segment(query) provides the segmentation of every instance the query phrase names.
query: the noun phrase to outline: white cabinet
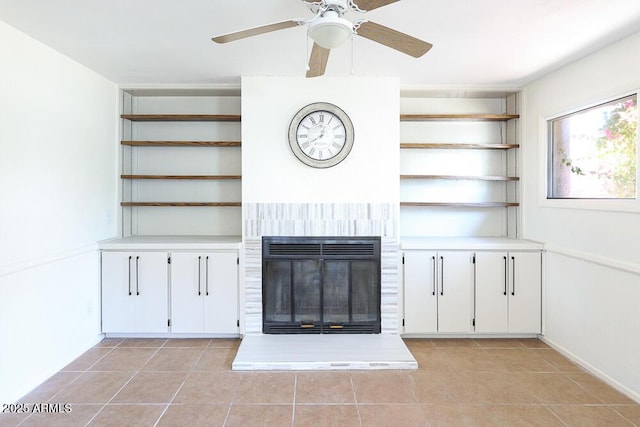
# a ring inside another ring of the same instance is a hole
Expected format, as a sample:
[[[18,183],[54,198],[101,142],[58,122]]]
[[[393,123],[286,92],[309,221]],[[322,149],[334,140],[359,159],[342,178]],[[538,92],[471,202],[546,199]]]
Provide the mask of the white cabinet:
[[[473,253],[466,251],[418,251],[405,251],[404,259],[404,333],[468,333],[473,331],[472,325],[473,303]]]
[[[541,333],[541,252],[477,252],[475,268],[476,281],[475,285],[476,317],[475,315],[476,332],[485,333]]]
[[[238,255],[236,251],[224,252],[173,252],[171,256],[171,333],[201,333],[238,334]]]
[[[162,333],[168,331],[168,252],[126,252],[102,252],[102,332],[107,333]]]

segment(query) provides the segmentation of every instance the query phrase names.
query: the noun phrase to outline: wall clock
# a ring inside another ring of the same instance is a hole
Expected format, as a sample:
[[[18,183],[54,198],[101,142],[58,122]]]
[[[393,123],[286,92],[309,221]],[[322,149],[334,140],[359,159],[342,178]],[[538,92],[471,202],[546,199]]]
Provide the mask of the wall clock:
[[[316,102],[304,107],[294,115],[289,128],[289,145],[295,156],[302,162],[312,167],[319,168],[328,168],[336,165],[346,158],[352,149],[354,138],[354,128],[349,116],[341,109],[334,104],[323,102]]]

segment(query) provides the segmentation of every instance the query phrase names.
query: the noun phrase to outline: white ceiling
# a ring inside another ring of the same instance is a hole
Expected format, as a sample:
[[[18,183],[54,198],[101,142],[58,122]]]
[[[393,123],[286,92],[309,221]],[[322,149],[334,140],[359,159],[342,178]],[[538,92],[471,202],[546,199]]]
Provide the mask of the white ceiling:
[[[291,28],[222,45],[211,42],[212,36],[293,18],[311,18],[311,13],[301,0],[0,0],[0,19],[49,46],[122,85],[237,85],[241,75],[305,76],[309,44],[304,27]],[[520,86],[554,69],[640,30],[640,0],[403,0],[367,13],[366,18],[432,43],[434,48],[421,58],[415,59],[358,36],[353,42],[332,51],[326,76],[397,76],[404,87],[439,86]],[[362,19],[351,12],[347,17],[352,20]]]

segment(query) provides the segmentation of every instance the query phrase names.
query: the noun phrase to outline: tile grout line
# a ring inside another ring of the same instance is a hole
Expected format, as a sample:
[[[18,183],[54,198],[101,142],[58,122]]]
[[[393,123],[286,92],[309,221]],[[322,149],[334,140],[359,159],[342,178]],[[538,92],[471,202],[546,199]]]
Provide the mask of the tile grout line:
[[[70,385],[74,383],[80,377],[85,373],[90,372],[89,370],[105,357],[113,351],[122,341],[114,346],[110,347],[110,350],[103,355],[83,371],[63,371],[61,370],[56,373],[65,372],[81,372],[75,378],[65,385],[45,402],[49,403],[54,399],[64,390]],[[16,427],[22,425],[26,421],[33,416],[33,412],[26,417],[18,423]],[[87,350],[88,351],[97,347],[94,346]],[[99,348],[104,348],[103,346]]]
[[[295,426],[295,421],[296,403],[297,391],[298,377],[298,373],[295,373],[294,378],[293,400],[292,405],[292,412],[291,423],[292,427]]]
[[[362,419],[360,412],[360,406],[357,399],[356,391],[352,373],[350,372],[349,374],[352,390],[355,406],[359,421],[361,427],[363,426]]]
[[[550,407],[551,405],[544,403],[543,406],[544,407],[550,412],[552,413],[554,417],[558,419],[560,423],[565,426],[568,426],[568,424],[562,420],[556,412]]]
[[[132,380],[136,375],[142,371],[143,367],[147,365],[152,358],[157,354],[162,346],[156,348],[156,350],[142,366],[136,371],[129,371],[134,373],[130,377],[113,395],[107,402],[103,404],[102,408],[84,425],[89,425],[98,415],[104,411],[104,410],[109,404]],[[121,347],[124,348],[137,348],[135,347]],[[123,340],[119,345],[126,340]],[[111,372],[110,370],[105,372]]]
[[[615,406],[607,405],[611,409],[616,413],[626,420],[630,422],[630,424],[634,426],[638,426],[640,424],[637,424],[633,421],[620,412],[616,409],[615,410]],[[635,405],[640,405],[640,403],[638,403]],[[620,406],[624,406],[622,405],[617,405]]]
[[[181,384],[173,395],[156,421],[153,427],[156,427],[167,411],[176,397],[183,387],[186,382],[186,377],[185,380],[183,380]]]
[[[222,427],[226,426],[234,403],[237,396],[238,391],[238,387],[236,386],[234,393],[230,402],[228,406],[227,413],[223,422]],[[240,384],[244,378],[244,373],[241,373],[240,378],[236,384]]]

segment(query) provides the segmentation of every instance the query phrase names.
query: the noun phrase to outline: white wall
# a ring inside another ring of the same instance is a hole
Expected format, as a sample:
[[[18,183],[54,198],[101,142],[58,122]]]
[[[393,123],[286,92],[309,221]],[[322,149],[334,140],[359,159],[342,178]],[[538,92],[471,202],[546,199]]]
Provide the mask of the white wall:
[[[100,339],[100,308],[99,261],[95,241],[116,235],[114,222],[116,185],[117,93],[116,85],[14,29],[0,22],[0,39],[3,47],[0,63],[0,280],[0,402],[11,402],[22,396],[72,360]]]
[[[545,161],[546,137],[544,124],[546,118],[586,106],[640,88],[640,56],[634,53],[640,51],[640,34],[636,34],[526,86],[523,116],[524,135],[523,152],[524,237],[545,242],[548,248],[545,281],[544,318],[546,339],[640,401],[640,317],[637,312],[640,298],[640,203],[634,202],[628,212],[564,207],[574,205],[570,200],[563,204],[546,202],[544,195],[546,166]]]
[[[325,202],[397,202],[399,190],[399,88],[397,80],[382,78],[322,78],[318,79],[267,77],[243,77],[242,82],[242,172],[243,202],[283,202],[287,203],[306,202],[320,203]],[[287,139],[291,119],[303,106],[315,102],[330,102],[340,107],[351,117],[355,130],[354,146],[348,157],[338,165],[327,169],[314,169],[300,162],[291,151]]]

